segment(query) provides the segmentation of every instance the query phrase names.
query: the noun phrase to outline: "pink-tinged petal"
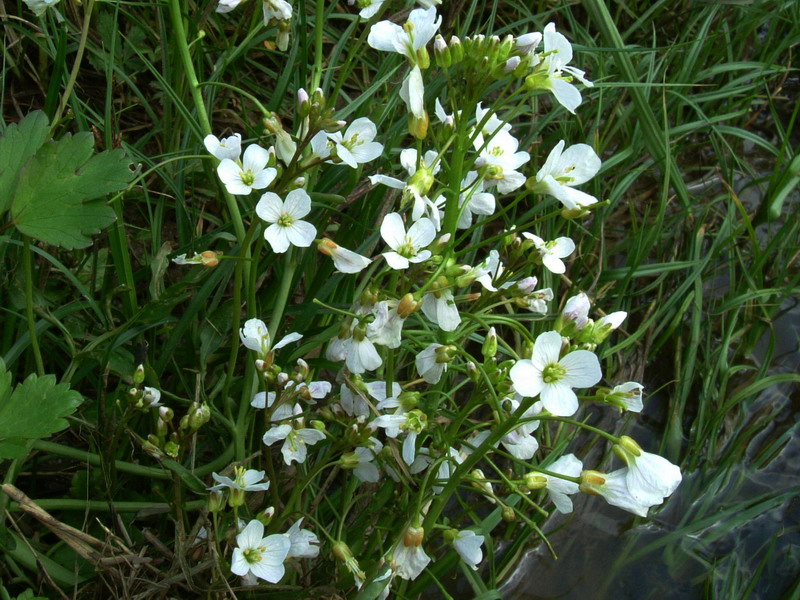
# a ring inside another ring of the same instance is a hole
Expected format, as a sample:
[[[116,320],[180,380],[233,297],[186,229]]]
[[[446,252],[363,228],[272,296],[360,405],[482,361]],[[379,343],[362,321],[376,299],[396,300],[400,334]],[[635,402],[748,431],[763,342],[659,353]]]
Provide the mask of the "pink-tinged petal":
[[[509,375],[514,385],[515,390],[523,396],[530,397],[536,397],[541,391],[543,386],[543,382],[541,370],[535,368],[530,360],[525,359],[516,362],[510,370]]]
[[[289,239],[287,233],[286,228],[273,223],[265,230],[264,235],[265,238],[269,243],[275,253],[283,253],[287,251],[290,245]]]
[[[284,209],[283,203],[278,195],[268,191],[267,193],[263,194],[256,206],[255,210],[257,215],[263,220],[270,223],[277,223],[281,216]]]
[[[397,250],[403,243],[405,239],[406,233],[402,218],[398,213],[389,213],[384,217],[380,231],[383,239],[393,250]],[[392,267],[395,268],[407,268],[405,267]]]
[[[545,409],[555,416],[569,417],[576,413],[579,405],[577,397],[570,387],[561,381],[553,384],[549,384],[545,383],[540,394],[541,400]]]
[[[269,159],[269,152],[256,144],[251,144],[245,151],[242,160],[244,172],[249,170],[256,172],[265,168]]]
[[[316,237],[316,230],[313,225],[305,221],[296,221],[289,227],[285,228],[288,239],[292,245],[300,247],[309,247]]]
[[[553,331],[540,334],[535,341],[532,358],[531,357],[532,364],[540,370],[543,370],[547,365],[559,362],[559,357],[562,344],[562,338],[559,332]]]
[[[271,167],[262,170],[256,173],[254,179],[252,186],[255,189],[264,189],[268,187],[277,176],[277,170]]]
[[[568,354],[558,362],[568,371],[562,382],[574,388],[587,388],[592,386],[599,382],[602,377],[602,373],[598,358],[594,353],[586,350],[577,350]]]

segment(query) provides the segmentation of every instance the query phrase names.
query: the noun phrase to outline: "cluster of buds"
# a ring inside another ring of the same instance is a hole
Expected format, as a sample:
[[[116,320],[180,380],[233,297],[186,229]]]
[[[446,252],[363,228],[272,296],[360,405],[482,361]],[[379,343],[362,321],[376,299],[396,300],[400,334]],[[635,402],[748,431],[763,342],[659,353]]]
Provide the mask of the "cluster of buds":
[[[328,105],[324,94],[321,88],[318,88],[310,95],[302,88],[297,91],[297,111],[300,118],[307,120],[306,130],[316,132],[321,130],[331,133],[341,130],[346,124],[346,122],[334,119],[335,107]]]
[[[609,336],[611,332],[619,327],[628,315],[624,310],[611,313],[596,321],[589,318],[588,313],[591,306],[590,300],[586,294],[581,293],[568,299],[562,312],[557,319],[554,326],[555,330],[560,332],[562,336],[571,338],[581,349],[593,350]]]
[[[448,44],[440,34],[434,41],[434,51],[436,63],[439,67],[446,68],[455,65],[460,65],[467,71],[485,76],[487,74],[494,79],[500,79],[517,70],[523,62],[513,36],[509,35],[502,39],[498,36],[490,36],[478,35],[465,37],[463,41],[456,36],[452,36]],[[524,72],[520,71],[519,76],[523,76]]]

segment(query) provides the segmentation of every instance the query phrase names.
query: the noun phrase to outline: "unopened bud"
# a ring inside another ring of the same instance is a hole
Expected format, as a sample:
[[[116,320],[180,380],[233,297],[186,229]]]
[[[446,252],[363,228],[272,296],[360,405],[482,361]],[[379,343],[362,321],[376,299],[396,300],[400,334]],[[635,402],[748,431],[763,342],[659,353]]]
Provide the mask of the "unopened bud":
[[[141,364],[136,367],[133,377],[133,381],[135,385],[140,385],[144,382],[145,376],[145,369],[143,364]]]
[[[195,409],[190,408],[188,424],[191,429],[195,431],[199,429],[210,420],[211,414],[210,408],[206,403],[198,404],[195,403]]]
[[[516,514],[513,508],[509,506],[504,506],[502,510],[502,517],[504,521],[509,522],[514,522],[516,519]]]
[[[496,332],[495,328],[491,327],[488,332],[482,347],[482,353],[485,359],[491,358],[495,356],[497,352],[497,348],[498,344]]]
[[[310,114],[311,108],[309,97],[308,93],[302,88],[300,88],[297,93],[298,113],[300,117],[305,118]]]
[[[403,545],[407,547],[418,547],[421,545],[424,538],[424,529],[421,527],[412,527],[414,526],[408,528],[404,534]]]
[[[273,517],[275,512],[275,506],[270,506],[263,511],[257,514],[256,518],[265,526],[269,525]]]
[[[211,268],[216,267],[219,263],[219,256],[222,254],[210,250],[206,250],[200,254],[202,265]]]
[[[594,495],[602,495],[598,488],[606,483],[605,474],[594,470],[583,470],[580,475],[580,481],[579,490],[583,493]]]
[[[452,58],[450,50],[442,36],[437,34],[434,43],[434,53],[437,66],[444,69],[452,65]]]
[[[417,139],[421,140],[426,138],[429,124],[429,119],[427,111],[423,109],[422,117],[416,117],[413,113],[409,115],[408,126],[408,130],[411,135]]]
[[[477,367],[475,363],[469,360],[466,365],[466,369],[468,377],[474,382],[478,382],[480,378],[480,372]]]
[[[225,493],[221,490],[212,490],[208,498],[207,505],[209,512],[214,513],[220,512],[224,508],[225,502]]]
[[[452,64],[456,64],[462,61],[464,57],[464,49],[463,45],[458,37],[454,35],[452,36],[448,45],[450,52]]]
[[[408,317],[419,309],[420,305],[415,299],[412,293],[408,293],[403,296],[398,304],[397,311],[399,316],[404,319],[408,318]]]
[[[548,481],[546,477],[539,473],[531,472],[524,475],[524,481],[527,488],[531,490],[544,489],[547,485]]]

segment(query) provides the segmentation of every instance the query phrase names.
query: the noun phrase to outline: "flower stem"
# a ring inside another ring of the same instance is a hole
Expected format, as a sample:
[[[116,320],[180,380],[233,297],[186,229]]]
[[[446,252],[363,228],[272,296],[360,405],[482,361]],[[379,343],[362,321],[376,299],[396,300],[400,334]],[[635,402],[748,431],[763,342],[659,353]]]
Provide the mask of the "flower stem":
[[[30,239],[29,236],[24,236],[23,261],[23,266],[25,273],[25,289],[26,315],[31,346],[35,359],[38,375],[42,377],[45,373],[43,362],[35,326],[33,303],[33,273],[31,257]]]

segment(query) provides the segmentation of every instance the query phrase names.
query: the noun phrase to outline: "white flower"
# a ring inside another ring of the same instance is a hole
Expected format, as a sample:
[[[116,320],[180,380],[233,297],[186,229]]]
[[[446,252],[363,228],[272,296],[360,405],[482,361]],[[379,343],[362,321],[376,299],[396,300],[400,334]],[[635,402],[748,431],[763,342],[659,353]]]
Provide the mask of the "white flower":
[[[270,482],[258,483],[264,479],[266,471],[246,470],[242,467],[237,467],[234,469],[235,477],[233,480],[227,477],[219,475],[215,472],[211,475],[218,484],[207,488],[210,491],[216,491],[225,488],[241,491],[264,491],[268,490],[270,486]]]
[[[307,529],[300,529],[304,518],[301,518],[293,524],[287,532],[283,534],[290,541],[290,548],[286,558],[316,558],[319,554],[319,547],[320,543],[318,537],[311,531]]]
[[[350,5],[356,3],[359,9],[359,16],[364,20],[368,20],[377,14],[385,0],[347,0]]]
[[[572,58],[573,54],[571,45],[566,37],[556,31],[554,23],[549,23],[544,30],[544,53],[540,56],[531,56],[537,69],[525,80],[532,89],[542,89],[551,91],[558,102],[573,114],[582,101],[581,95],[575,86],[570,83],[573,76],[588,87],[592,87],[593,83],[586,79],[582,70],[568,65]],[[533,37],[527,45],[528,49],[535,41],[534,49],[538,44],[538,40]],[[538,34],[528,34],[535,36]]]
[[[643,388],[642,384],[635,382],[627,382],[616,386],[610,391],[606,397],[605,401],[622,409],[632,412],[641,412],[643,408],[642,394]]]
[[[547,482],[546,489],[548,494],[556,509],[563,513],[570,513],[573,509],[573,504],[569,496],[578,493],[580,484],[557,477],[545,474],[540,474]],[[547,466],[547,470],[551,472],[577,478],[582,471],[583,467],[582,462],[572,454],[568,454],[561,457],[552,464]]]
[[[434,36],[440,25],[442,20],[440,15],[437,21],[436,9],[432,7],[426,10],[420,9],[412,10],[404,27],[387,21],[381,21],[373,25],[370,30],[367,41],[370,46],[378,50],[399,53],[407,57],[413,65],[417,63],[417,51],[425,46]]]
[[[521,35],[515,38],[515,45],[521,54],[528,55],[533,54],[535,50],[540,44],[543,36],[540,32],[532,32]]]
[[[366,335],[365,329],[360,327],[356,327],[353,332],[353,336],[344,342],[345,346],[346,357],[345,362],[348,369],[353,373],[362,373],[366,371],[373,371],[381,366],[382,361],[372,341]]]
[[[383,150],[383,145],[373,141],[377,134],[377,128],[369,118],[363,117],[353,121],[343,135],[340,131],[329,133],[322,131],[312,138],[312,147],[315,153],[322,158],[327,158],[330,154],[331,148],[335,148],[336,154],[344,163],[353,168],[357,168],[359,163],[366,163],[379,157]]]
[[[509,375],[517,392],[524,396],[533,397],[540,395],[544,408],[556,416],[571,416],[578,410],[578,398],[571,388],[585,388],[596,384],[602,376],[599,361],[593,353],[586,350],[576,350],[559,359],[563,339],[557,331],[541,333],[536,339],[532,358],[517,361],[510,371]]]
[[[444,331],[454,331],[462,321],[455,303],[453,294],[451,290],[446,289],[438,292],[438,295],[433,293],[427,293],[423,298],[421,308],[426,317],[438,325]]]
[[[457,534],[453,542],[454,547],[461,558],[470,568],[477,571],[477,566],[481,561],[483,557],[481,547],[484,542],[484,536],[478,535],[473,531],[469,530],[460,530]]]
[[[259,319],[254,318],[246,321],[240,331],[240,338],[243,344],[249,349],[257,352],[260,359],[265,359],[270,352],[274,351],[302,338],[304,335],[297,333],[290,333],[275,344],[271,346],[271,340],[268,329],[265,323]]]
[[[373,308],[374,320],[367,325],[367,334],[369,338],[373,343],[387,346],[389,348],[397,348],[400,346],[402,337],[402,330],[405,320],[399,315],[397,302],[393,301],[391,306],[390,301],[380,301]]]
[[[272,418],[275,422],[285,420],[288,421],[273,427],[265,433],[262,439],[263,443],[268,446],[280,440],[285,440],[281,450],[285,462],[288,466],[294,461],[301,463],[305,462],[307,455],[307,445],[313,445],[325,439],[325,434],[317,429],[305,428],[303,418],[296,416],[301,414],[302,410],[299,404],[295,404],[294,409],[289,405],[281,405],[274,412]],[[296,424],[300,428],[295,428]]]
[[[580,144],[572,145],[564,152],[565,141],[561,140],[550,153],[545,163],[536,174],[536,184],[532,189],[537,192],[551,195],[557,199],[569,210],[587,207],[597,202],[597,198],[573,188],[584,183],[596,175],[601,165],[601,160],[590,146],[586,144]]]
[[[662,500],[655,502],[645,502],[635,499],[628,488],[626,481],[629,470],[626,467],[607,474],[600,473],[595,471],[582,471],[581,476],[580,492],[603,496],[609,504],[640,516],[646,517],[650,506],[661,504]]]
[[[484,185],[483,180],[479,180],[475,183],[478,176],[477,171],[469,171],[461,183],[461,188],[468,191],[461,193],[459,201],[460,212],[457,227],[459,229],[468,229],[472,224],[472,218],[473,214],[488,216],[493,214],[495,210],[495,198],[493,194],[483,191]],[[474,185],[471,189],[467,189]]]
[[[142,391],[142,400],[148,408],[160,407],[164,405],[160,402],[161,396],[161,392],[157,389],[149,386],[145,386]]]
[[[524,231],[522,235],[533,242],[534,246],[539,253],[544,266],[553,273],[557,274],[561,274],[565,273],[566,269],[565,265],[561,259],[570,255],[575,249],[575,244],[569,237],[560,237],[552,241],[546,242],[541,238],[533,234]]]
[[[208,152],[219,160],[228,159],[235,161],[239,159],[241,152],[241,134],[237,133],[226,138],[219,139],[215,136],[210,134],[204,138],[204,144]]]
[[[292,7],[290,3],[285,0],[263,0],[263,19],[264,25],[268,25],[270,20],[289,20],[292,16]]]
[[[228,158],[222,159],[217,168],[217,172],[220,179],[225,185],[229,193],[239,195],[249,195],[253,189],[263,189],[268,187],[276,177],[277,173],[276,169],[266,166],[269,159],[269,153],[258,145],[252,144],[245,150],[241,165]]]
[[[575,329],[579,331],[583,329],[588,323],[588,313],[591,306],[589,298],[585,293],[582,292],[577,295],[569,298],[565,304],[561,314],[561,319],[569,323],[573,324]]]
[[[277,583],[284,574],[285,569],[283,564],[291,547],[291,542],[285,535],[277,534],[263,537],[264,527],[260,521],[252,520],[236,538],[237,546],[233,552],[231,569],[234,574],[245,577],[251,574],[258,578],[263,579],[271,583]]]
[[[440,344],[432,343],[425,349],[416,356],[415,362],[417,370],[427,383],[434,384],[438,383],[443,373],[447,368],[448,362],[439,362],[440,355],[437,351],[445,346]]]
[[[434,112],[436,116],[443,125],[453,128],[455,125],[455,119],[453,114],[447,114],[438,97],[435,100],[435,110]]]
[[[59,2],[59,0],[24,0],[25,4],[33,11],[36,16],[41,16],[45,13],[47,9],[53,6]]]
[[[412,215],[412,220],[417,221],[426,213],[436,226],[438,215],[438,202],[431,202],[427,195],[434,182],[434,177],[441,168],[441,163],[438,159],[438,152],[431,150],[427,151],[421,158],[419,171],[416,166],[418,157],[416,149],[403,149],[400,154],[400,163],[409,175],[408,180],[404,182],[396,178],[380,174],[368,176],[372,184],[382,184],[395,189],[403,190],[403,202],[413,200]]]
[[[495,116],[491,109],[484,109],[481,101],[476,107],[476,122],[479,126],[489,113],[488,118],[479,131],[475,135],[473,144],[476,151],[482,151],[484,144],[484,136],[490,137],[501,131],[506,132],[510,132],[512,125],[504,122]]]
[[[528,420],[517,427],[501,438],[500,442],[511,455],[521,460],[530,460],[535,454],[539,447],[538,441],[532,433],[538,429],[540,422],[537,420],[529,420],[542,412],[542,402],[536,402],[523,413],[520,417],[521,421]],[[511,413],[515,412],[519,406],[519,397],[508,400]]]
[[[282,253],[287,251],[290,245],[301,247],[309,247],[316,236],[316,228],[309,223],[300,219],[308,214],[311,209],[311,199],[304,189],[296,189],[289,192],[284,202],[274,193],[268,192],[263,195],[256,206],[256,213],[263,220],[271,224],[264,232],[264,237],[270,244],[275,253]]]
[[[220,0],[216,8],[216,12],[222,14],[230,12],[236,8],[240,4],[242,0]]]
[[[424,530],[420,527],[409,527],[406,531],[403,537],[394,548],[392,558],[390,563],[397,576],[403,579],[412,580],[416,579],[430,562],[430,558],[425,552],[421,545],[424,535]]]
[[[362,446],[355,449],[351,456],[357,460],[356,466],[352,468],[354,474],[360,481],[374,483],[380,480],[380,472],[373,462],[383,448],[383,444],[374,437],[369,437],[369,446]]]
[[[652,505],[660,504],[664,498],[672,494],[683,479],[679,468],[663,457],[643,451],[633,439],[627,436],[621,436],[619,444],[614,445],[614,450],[627,464],[626,484],[631,495],[637,502]]]
[[[391,268],[400,270],[408,268],[411,263],[420,263],[430,258],[431,252],[425,248],[432,243],[436,235],[436,230],[432,222],[426,218],[422,218],[412,224],[407,233],[401,217],[398,213],[390,213],[385,216],[381,226],[381,236],[393,251],[382,254]]]
[[[340,272],[351,274],[358,273],[371,264],[371,259],[340,246],[328,238],[322,238],[317,248],[320,252],[332,258],[335,266]]]
[[[487,185],[496,185],[499,192],[503,194],[509,193],[521,187],[526,182],[526,177],[516,170],[530,160],[530,155],[524,151],[518,151],[519,142],[508,131],[500,130],[492,137],[481,151],[479,158],[476,162],[476,167],[483,168],[484,178]]]
[[[412,114],[419,119],[424,117],[424,92],[421,72],[418,62],[418,50],[422,49],[433,38],[441,23],[441,16],[437,19],[436,9],[432,7],[426,10],[420,9],[411,10],[407,23],[402,27],[389,21],[380,21],[371,27],[368,37],[368,44],[378,50],[396,52],[406,56],[412,65],[412,69],[406,77],[401,87],[400,94]]]

